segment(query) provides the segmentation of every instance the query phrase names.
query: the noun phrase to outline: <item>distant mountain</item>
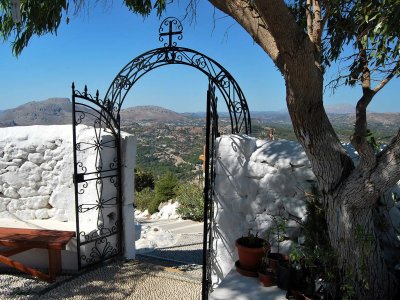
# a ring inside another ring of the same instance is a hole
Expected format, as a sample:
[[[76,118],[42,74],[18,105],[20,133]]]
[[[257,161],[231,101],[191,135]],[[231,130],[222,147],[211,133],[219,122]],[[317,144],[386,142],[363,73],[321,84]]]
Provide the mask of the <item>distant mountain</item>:
[[[122,121],[137,122],[142,121],[166,122],[171,121],[175,122],[178,121],[184,121],[188,119],[187,117],[182,114],[179,114],[171,110],[167,109],[157,106],[136,106],[125,109],[121,110],[120,116]]]
[[[340,103],[336,104],[326,104],[325,107],[327,114],[354,114],[356,110],[355,111],[355,107],[349,104],[345,103]]]
[[[0,127],[32,125],[63,124],[71,123],[71,117],[72,109],[70,100],[67,98],[52,98],[42,101],[35,101],[24,104],[15,108],[3,111],[0,115]]]
[[[70,100],[66,98],[52,98],[42,101],[36,101],[30,102],[12,109],[0,111],[0,127],[32,125],[70,124],[72,117],[72,105]],[[122,126],[132,125],[134,123],[168,123],[185,124],[190,125],[204,122],[205,112],[184,113],[180,114],[168,109],[157,106],[137,106],[121,110],[121,116]],[[351,130],[355,120],[355,108],[347,104],[327,105],[328,115],[334,126],[346,129]],[[250,111],[252,124],[264,126],[287,126],[291,127],[291,121],[287,111]],[[370,113],[368,115],[368,124],[372,129],[381,130],[386,130],[390,128],[397,130],[400,126],[400,113]],[[229,116],[228,112],[219,112],[220,121],[226,120]],[[90,121],[88,116],[85,120]]]

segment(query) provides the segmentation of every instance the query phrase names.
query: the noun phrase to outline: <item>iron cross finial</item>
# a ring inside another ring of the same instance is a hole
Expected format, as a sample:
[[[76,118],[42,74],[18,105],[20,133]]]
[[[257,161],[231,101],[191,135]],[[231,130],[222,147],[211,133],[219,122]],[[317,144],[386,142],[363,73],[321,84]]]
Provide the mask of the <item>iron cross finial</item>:
[[[182,40],[183,34],[182,36],[183,28],[183,27],[181,23],[177,18],[173,17],[169,17],[165,19],[164,19],[161,24],[159,28],[159,40],[160,42],[164,42],[164,37],[164,36],[168,36],[168,43],[165,42],[163,47],[174,47],[178,44],[174,41],[172,37],[176,35],[178,40]]]

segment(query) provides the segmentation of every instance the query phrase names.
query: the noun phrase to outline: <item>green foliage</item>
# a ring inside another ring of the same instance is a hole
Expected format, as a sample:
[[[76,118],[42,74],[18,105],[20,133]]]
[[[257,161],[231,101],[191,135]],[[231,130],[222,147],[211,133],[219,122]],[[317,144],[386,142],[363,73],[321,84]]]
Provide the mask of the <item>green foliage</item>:
[[[203,221],[204,207],[204,203],[203,192],[202,188],[198,185],[190,183],[185,183],[178,186],[176,190],[177,196],[176,198],[179,203],[179,208],[178,206],[177,212],[185,219],[190,219],[196,221]]]
[[[257,234],[255,236],[253,233],[249,232],[249,234],[238,239],[238,243],[243,246],[245,246],[251,248],[260,248],[265,246],[266,242],[264,239],[260,238],[259,238]]]
[[[307,196],[307,201],[306,206],[307,216],[301,227],[304,235],[305,240],[303,245],[298,245],[292,248],[289,256],[292,263],[297,267],[307,268],[311,270],[315,279],[320,278],[324,281],[334,286],[338,287],[341,284],[338,281],[339,277],[339,273],[337,261],[337,257],[330,244],[327,224],[325,216],[325,211],[320,199],[320,193],[317,187],[314,185]],[[311,284],[313,284],[313,279],[311,279]]]
[[[331,62],[340,60],[346,64],[347,74],[341,75],[333,83],[332,88],[339,86],[342,82],[348,85],[354,85],[361,80],[367,62],[371,78],[381,80],[393,71],[393,76],[400,76],[400,66],[398,62],[400,53],[400,45],[399,41],[400,31],[400,0],[373,0],[369,1],[351,0],[344,1],[340,0],[323,1],[320,13],[327,18],[327,24],[324,31],[322,50],[322,59],[325,65],[329,67]],[[306,32],[307,28],[306,2],[302,0],[286,1],[297,22]],[[344,50],[348,51],[349,47],[353,49],[353,53],[343,58]]]
[[[152,172],[143,169],[135,168],[134,173],[135,171],[135,191],[138,192],[142,191],[144,188],[148,188],[152,190],[154,189],[154,177],[152,173]]]
[[[10,38],[13,39],[12,45],[13,53],[18,56],[27,45],[33,35],[40,36],[49,33],[56,34],[64,14],[68,14],[69,2],[71,1],[63,0],[52,0],[34,1],[22,0],[20,5],[21,13],[21,20],[19,23],[15,23],[12,18],[11,9],[11,0],[0,0],[0,35],[4,42]],[[73,0],[74,3],[79,0]],[[66,20],[68,23],[68,18]]]
[[[176,176],[172,173],[166,173],[160,180],[156,182],[155,187],[155,192],[156,198],[160,199],[162,201],[160,202],[166,201],[175,197],[176,195],[175,189],[178,183],[178,180]]]
[[[178,180],[172,173],[167,173],[169,174],[164,175],[160,180],[155,183],[155,187],[154,192],[149,187],[145,187],[140,191],[135,191],[135,204],[138,209],[142,210],[148,210],[150,214],[156,213],[160,204],[174,198],[176,195],[175,189],[177,188]]]
[[[13,22],[11,11],[11,0],[0,0],[0,35],[3,41],[12,40],[12,50],[17,57],[27,45],[32,36],[41,36],[49,33],[56,34],[63,17],[68,25],[69,17],[70,7],[74,6],[73,13],[76,14],[84,7],[85,0],[20,0],[21,21],[17,23]],[[125,0],[124,3],[128,9],[143,16],[148,16],[154,8],[159,18],[166,7],[167,0],[158,0],[154,1],[148,0]]]
[[[373,148],[376,153],[378,153],[380,151],[382,144],[383,143],[378,142],[374,134],[370,131],[372,130],[367,129],[367,141],[369,145]]]
[[[148,203],[148,210],[150,214],[152,214],[158,211],[158,208],[160,204],[174,198],[176,195],[175,190],[177,186],[178,182],[178,180],[174,174],[170,173],[165,174],[160,180],[155,183],[155,187],[154,196],[152,200]]]
[[[143,211],[147,209],[151,206],[151,202],[153,202],[155,198],[155,193],[147,187],[147,188],[142,189],[141,191],[135,191],[135,205],[139,210]]]
[[[157,15],[160,17],[163,11],[165,10],[167,2],[166,0],[158,0],[154,1],[148,0],[125,0],[124,2],[127,7],[135,13],[139,13],[143,16],[148,16],[154,8],[157,12]]]

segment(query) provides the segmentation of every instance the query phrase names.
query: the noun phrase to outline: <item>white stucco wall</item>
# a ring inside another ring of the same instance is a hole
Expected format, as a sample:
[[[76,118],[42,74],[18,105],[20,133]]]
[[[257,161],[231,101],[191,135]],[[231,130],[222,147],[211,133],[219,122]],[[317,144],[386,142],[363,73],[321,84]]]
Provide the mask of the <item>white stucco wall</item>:
[[[271,221],[271,215],[287,212],[302,219],[305,217],[305,197],[304,192],[310,191],[311,184],[316,178],[311,170],[309,160],[299,143],[285,140],[265,141],[245,136],[233,135],[221,136],[217,141],[216,147],[215,211],[214,238],[215,257],[213,259],[213,282],[217,285],[229,272],[238,258],[235,247],[235,240],[251,231],[264,237],[269,228],[274,225]],[[287,234],[292,241],[296,241],[300,233],[296,221],[288,221]],[[400,205],[396,204],[389,208],[393,223],[400,230]],[[280,244],[280,252],[287,253],[292,242],[287,241]],[[357,154],[348,144],[343,146],[349,152],[351,157],[356,158]],[[400,183],[394,188],[400,196]],[[276,250],[276,243],[272,239],[274,249]]]
[[[251,137],[235,135],[221,136],[217,141],[217,154],[215,188],[216,201],[214,234],[215,238],[214,245],[216,252],[213,269],[213,283],[218,284],[229,272],[237,259],[237,255],[235,247],[235,240],[251,231],[263,237],[272,225],[271,215],[277,214],[282,210],[282,206],[293,215],[303,218],[305,213],[304,191],[310,190],[310,182],[314,180],[314,175],[311,170],[309,162],[300,145],[296,142],[283,140],[273,141],[262,141]],[[291,237],[294,241],[299,233],[296,229],[297,225],[294,221],[287,224],[293,228],[289,231]],[[280,252],[288,251],[290,242],[280,243]]]
[[[54,126],[35,126],[0,128],[0,227],[38,228],[58,230],[76,230],[75,209],[75,200],[73,178],[72,125],[56,125]],[[134,219],[133,204],[134,191],[133,176],[136,152],[136,140],[134,136],[124,133],[121,138],[123,187],[123,204],[125,257],[134,258]],[[81,220],[80,231],[90,232],[96,229],[98,214],[98,210],[93,210]],[[86,166],[95,166],[96,152],[92,148],[80,153],[79,159]],[[77,141],[93,140],[93,128],[82,125],[77,127]],[[97,192],[95,187],[89,185],[81,199],[83,203],[93,203],[93,199],[97,199]],[[103,164],[108,166],[115,155],[105,146],[102,151]],[[71,242],[68,246],[68,250],[76,251],[76,243]],[[103,188],[103,197],[108,197],[106,184]],[[112,138],[103,132],[102,137],[103,141]]]

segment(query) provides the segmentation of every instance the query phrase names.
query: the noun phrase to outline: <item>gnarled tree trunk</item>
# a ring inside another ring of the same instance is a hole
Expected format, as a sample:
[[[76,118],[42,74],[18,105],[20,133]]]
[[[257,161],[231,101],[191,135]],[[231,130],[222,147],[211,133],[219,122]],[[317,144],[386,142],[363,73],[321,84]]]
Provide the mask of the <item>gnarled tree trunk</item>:
[[[400,131],[384,152],[379,155],[374,163],[355,166],[343,148],[327,116],[323,106],[323,72],[320,66],[321,53],[317,44],[299,27],[285,4],[283,0],[231,0],[227,1],[217,0],[209,0],[212,4],[234,18],[269,55],[283,75],[286,83],[286,99],[296,136],[304,148],[311,163],[321,191],[326,214],[330,242],[338,258],[338,266],[341,271],[341,282],[345,288],[343,292],[357,299],[394,299],[399,288],[395,278],[389,271],[384,258],[380,241],[374,227],[373,210],[380,195],[400,180]]]

